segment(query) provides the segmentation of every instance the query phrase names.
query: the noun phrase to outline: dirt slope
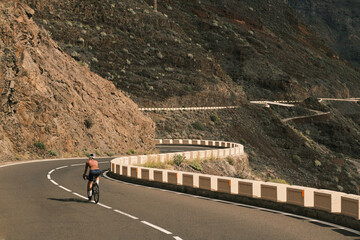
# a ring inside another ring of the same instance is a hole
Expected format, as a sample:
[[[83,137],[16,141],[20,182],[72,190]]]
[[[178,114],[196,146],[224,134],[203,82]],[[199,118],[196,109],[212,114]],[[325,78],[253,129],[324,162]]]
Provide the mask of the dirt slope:
[[[44,156],[55,155],[67,156],[82,155],[87,152],[93,152],[113,154],[126,151],[130,148],[141,150],[148,150],[154,146],[154,125],[152,121],[137,111],[137,105],[125,96],[110,82],[89,71],[86,67],[82,66],[60,49],[56,43],[32,21],[33,10],[23,4],[12,1],[1,1],[0,6],[0,88],[1,96],[0,115],[0,161],[7,160],[13,157],[20,158],[32,158],[40,156]]]
[[[341,0],[326,1],[320,0],[288,0],[289,4],[296,10],[300,17],[306,24],[310,25],[318,37],[322,39],[340,55],[344,59],[352,63],[354,67],[360,68],[360,3],[358,0],[349,0],[345,1]]]

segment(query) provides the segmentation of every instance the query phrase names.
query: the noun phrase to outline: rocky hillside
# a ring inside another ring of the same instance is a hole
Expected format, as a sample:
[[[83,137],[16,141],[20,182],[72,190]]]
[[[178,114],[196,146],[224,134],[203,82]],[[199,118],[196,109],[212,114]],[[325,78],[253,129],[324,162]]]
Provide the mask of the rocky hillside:
[[[351,63],[355,67],[360,68],[360,1],[356,0],[350,0],[346,1],[340,0],[327,1],[319,0],[288,0],[289,4],[295,9],[303,21],[310,26],[315,31],[313,31],[317,36],[325,41],[327,45],[334,49],[341,57]]]
[[[0,90],[1,94],[0,115],[0,161],[18,159],[55,156],[75,156],[93,152],[111,155],[125,152],[130,148],[146,151],[153,147],[154,131],[154,126],[151,120],[137,111],[137,105],[125,96],[110,82],[91,72],[68,55],[51,39],[47,32],[40,29],[32,19],[34,11],[24,4],[12,1],[1,1],[0,6],[0,60]]]
[[[360,94],[359,81],[360,73],[349,67],[339,59],[338,55],[314,36],[299,20],[295,12],[282,0],[254,1],[249,0],[239,1],[232,0],[216,1],[209,0],[199,1],[187,1],[169,0],[159,1],[157,13],[152,10],[153,0],[139,1],[124,0],[120,1],[110,0],[105,1],[91,0],[86,2],[79,0],[59,0],[55,1],[35,0],[24,0],[37,11],[35,17],[38,23],[48,30],[63,49],[84,65],[88,65],[91,70],[114,82],[117,87],[129,93],[134,100],[142,106],[161,105],[187,105],[191,104],[210,105],[229,104],[244,100],[244,91],[248,98],[304,99],[310,96],[325,97],[331,96],[346,97]]]
[[[360,193],[359,161],[360,137],[359,115],[352,106],[346,105],[347,112],[341,110],[345,105],[320,104],[314,98],[310,98],[297,108],[264,108],[248,104],[247,99],[305,99],[309,97],[360,97],[360,73],[341,59],[338,54],[319,39],[314,32],[300,21],[295,11],[283,0],[254,1],[250,0],[196,1],[162,0],[158,5],[158,13],[152,10],[153,1],[111,0],[57,0],[53,1],[39,0],[22,0],[35,9],[34,20],[50,34],[62,49],[80,64],[111,81],[141,106],[203,106],[237,104],[242,106],[238,109],[209,112],[146,113],[156,122],[156,136],[170,138],[198,138],[236,141],[245,145],[253,175],[262,180],[283,179],[292,184],[339,190],[354,193]],[[281,119],[312,112],[308,109],[332,112],[326,118],[307,121],[302,123],[284,122]]]

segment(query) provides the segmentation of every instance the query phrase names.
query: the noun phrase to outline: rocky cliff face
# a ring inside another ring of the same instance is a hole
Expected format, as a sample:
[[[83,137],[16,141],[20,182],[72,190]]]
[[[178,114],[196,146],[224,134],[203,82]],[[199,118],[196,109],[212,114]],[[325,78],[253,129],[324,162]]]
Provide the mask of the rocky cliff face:
[[[302,20],[313,28],[315,33],[331,47],[344,59],[350,62],[356,67],[360,68],[360,2],[357,0],[350,0],[346,1],[340,0],[325,1],[321,0],[288,0],[289,4],[297,11]]]
[[[129,149],[148,150],[154,146],[154,125],[152,121],[137,111],[137,105],[122,94],[112,83],[89,71],[86,67],[82,66],[69,56],[50,38],[49,34],[39,28],[32,19],[34,12],[31,8],[16,1],[1,1],[0,6],[0,91],[1,95],[0,110],[0,161],[16,158],[31,158],[54,155],[69,156],[83,155],[90,152],[107,153],[111,155],[126,151]]]
[[[343,97],[356,96],[360,94],[358,79],[360,74],[343,62],[334,51],[319,40],[305,25],[300,22],[296,13],[284,0],[273,0],[261,1],[245,0],[241,1],[233,0],[214,1],[210,0],[194,1],[166,0],[159,1],[157,13],[152,8],[154,1],[110,0],[106,1],[92,0],[85,2],[81,0],[23,0],[36,10],[35,18],[38,23],[50,32],[62,49],[78,61],[89,66],[91,70],[112,81],[119,88],[127,92],[140,106],[222,105],[237,104],[244,99],[244,91],[249,99],[304,99],[310,96],[321,97]]]

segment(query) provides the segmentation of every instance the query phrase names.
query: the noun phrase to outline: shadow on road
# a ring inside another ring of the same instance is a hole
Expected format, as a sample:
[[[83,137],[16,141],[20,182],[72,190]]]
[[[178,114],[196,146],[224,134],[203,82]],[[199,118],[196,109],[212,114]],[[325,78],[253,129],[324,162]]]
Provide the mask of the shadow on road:
[[[62,202],[71,202],[86,203],[93,203],[87,200],[76,198],[48,198],[48,200],[50,200]]]

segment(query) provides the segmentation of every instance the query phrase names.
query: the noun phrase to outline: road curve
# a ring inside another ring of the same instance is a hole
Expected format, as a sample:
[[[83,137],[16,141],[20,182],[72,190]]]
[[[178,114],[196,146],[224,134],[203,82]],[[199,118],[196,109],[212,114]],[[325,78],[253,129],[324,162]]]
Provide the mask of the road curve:
[[[91,204],[83,198],[86,194],[85,187],[86,183],[81,177],[85,160],[75,159],[69,160],[30,163],[5,167],[0,167],[0,189],[1,193],[0,202],[0,240],[6,239],[95,239],[99,238],[110,239],[229,239],[360,239],[359,235],[343,230],[302,219],[264,210],[233,204],[226,204],[217,200],[206,199],[167,191],[129,184],[107,179],[101,177],[100,188],[101,192],[100,205]],[[100,167],[104,170],[108,169],[110,159],[104,159]]]

